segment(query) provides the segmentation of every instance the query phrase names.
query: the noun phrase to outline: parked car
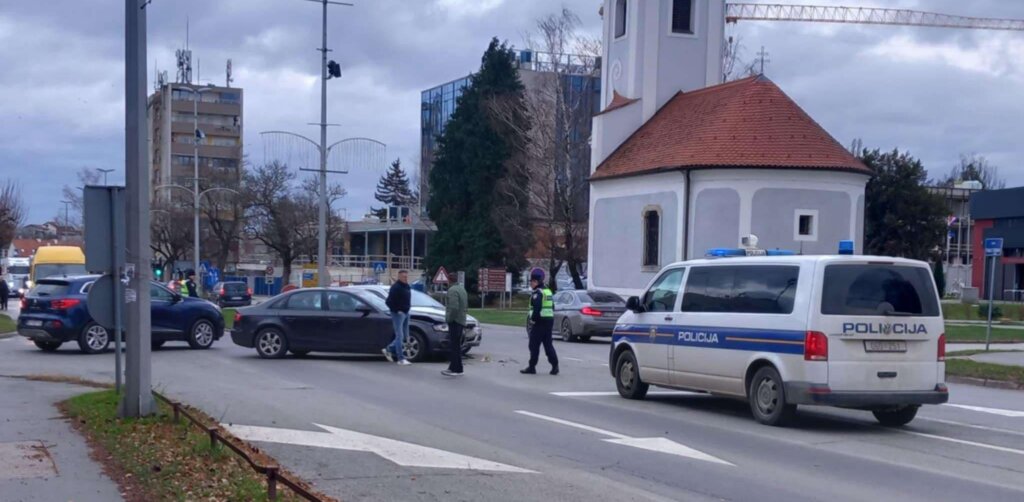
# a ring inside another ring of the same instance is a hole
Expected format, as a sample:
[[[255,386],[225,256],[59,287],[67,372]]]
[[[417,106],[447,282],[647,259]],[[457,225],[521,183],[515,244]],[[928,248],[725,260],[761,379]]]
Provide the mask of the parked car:
[[[237,310],[231,336],[235,344],[245,347],[255,348],[259,356],[265,358],[281,358],[289,352],[295,355],[304,356],[311,352],[357,353],[378,355],[394,338],[391,316],[383,298],[364,287],[347,287],[343,288],[304,288],[283,293],[263,303]],[[436,320],[424,321],[422,317],[410,322],[410,337],[404,346],[404,355],[408,360],[421,361],[447,345],[439,342],[442,327]]]
[[[104,327],[94,322],[87,309],[87,294],[97,275],[41,279],[21,300],[21,310],[18,320],[18,334],[32,340],[36,346],[45,351],[56,351],[63,343],[75,341],[83,352],[91,354],[106,351],[114,335]],[[168,341],[186,341],[194,349],[207,349],[223,335],[224,322],[220,309],[206,300],[184,297],[171,291],[159,283],[150,283],[151,306],[151,342],[154,349],[158,348]]]
[[[626,311],[626,302],[615,293],[597,290],[572,290],[557,292],[553,297],[554,307],[554,326],[563,341],[570,342],[587,341],[593,336],[612,336],[617,319]]]
[[[229,307],[248,306],[252,304],[252,291],[245,282],[239,281],[225,281],[216,283],[212,289],[207,293],[208,299],[221,307]]]
[[[426,347],[426,353],[448,351],[447,325],[445,321],[445,306],[426,293],[411,289],[410,334],[412,344]],[[462,350],[463,354],[468,354],[472,348],[480,345],[482,341],[482,329],[477,319],[467,314],[467,325],[464,331],[464,338]],[[369,286],[350,286],[345,289],[357,289],[369,292],[382,299],[387,299],[389,287],[379,285]]]

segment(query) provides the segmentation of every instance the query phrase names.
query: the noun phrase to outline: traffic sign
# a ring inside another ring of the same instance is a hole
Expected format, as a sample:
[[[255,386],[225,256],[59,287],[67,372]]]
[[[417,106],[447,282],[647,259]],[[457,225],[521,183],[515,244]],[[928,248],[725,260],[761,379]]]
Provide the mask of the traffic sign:
[[[479,290],[482,292],[502,292],[505,288],[505,276],[506,272],[504,268],[482,268],[478,270]]]
[[[268,265],[265,270],[265,274],[268,276],[273,276],[275,271],[273,266],[272,265]]]
[[[995,257],[1002,256],[1003,244],[1003,238],[985,238],[984,241],[985,256]]]
[[[386,263],[382,261],[375,261],[377,262],[372,262],[372,266],[374,273],[378,274],[383,273],[386,269]]]
[[[442,266],[440,266],[434,277],[432,282],[436,284],[446,284],[450,283],[450,279],[448,273],[445,268]]]

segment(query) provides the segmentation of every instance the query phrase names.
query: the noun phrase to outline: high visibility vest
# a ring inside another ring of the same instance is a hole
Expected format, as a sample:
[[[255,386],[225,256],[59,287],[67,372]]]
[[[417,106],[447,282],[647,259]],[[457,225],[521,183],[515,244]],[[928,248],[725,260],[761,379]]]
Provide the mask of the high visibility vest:
[[[189,288],[186,280],[181,280],[179,281],[180,287],[180,291],[183,296],[190,296],[190,288]]]
[[[545,288],[542,291],[542,306],[540,314],[541,318],[554,318],[554,307],[552,295],[553,296],[551,289]]]

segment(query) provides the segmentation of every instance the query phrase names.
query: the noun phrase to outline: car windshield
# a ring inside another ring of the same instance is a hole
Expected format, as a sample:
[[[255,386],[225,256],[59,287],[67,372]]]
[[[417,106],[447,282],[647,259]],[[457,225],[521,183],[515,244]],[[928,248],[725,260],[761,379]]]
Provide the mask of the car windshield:
[[[591,292],[578,293],[580,300],[585,303],[604,303],[623,304],[625,303],[623,299],[614,293],[601,291],[589,291]]]
[[[84,264],[37,264],[35,267],[35,276],[37,280],[48,277],[61,276],[70,276],[83,275],[87,273]]]
[[[411,295],[411,306],[416,307],[420,307],[440,309],[445,309],[444,305],[439,302],[427,294],[416,290],[412,290]]]
[[[12,265],[7,267],[7,272],[11,274],[22,275],[29,273],[29,266],[16,265]]]

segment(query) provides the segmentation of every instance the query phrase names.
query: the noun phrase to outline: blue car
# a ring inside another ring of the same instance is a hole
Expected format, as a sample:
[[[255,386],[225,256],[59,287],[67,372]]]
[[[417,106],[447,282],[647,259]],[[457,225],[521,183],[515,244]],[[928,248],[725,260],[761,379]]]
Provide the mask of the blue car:
[[[45,351],[55,351],[65,342],[76,342],[83,353],[92,354],[107,350],[114,334],[92,320],[87,309],[87,295],[89,289],[98,276],[84,276],[42,279],[22,298],[20,315],[18,319],[18,334],[32,340],[36,346]],[[224,321],[220,309],[206,300],[184,297],[153,281],[150,286],[151,302],[151,334],[152,346],[155,350],[168,341],[186,341],[194,349],[207,349],[224,334]]]

